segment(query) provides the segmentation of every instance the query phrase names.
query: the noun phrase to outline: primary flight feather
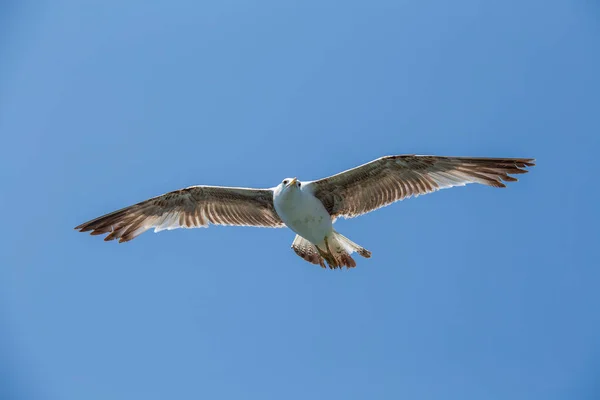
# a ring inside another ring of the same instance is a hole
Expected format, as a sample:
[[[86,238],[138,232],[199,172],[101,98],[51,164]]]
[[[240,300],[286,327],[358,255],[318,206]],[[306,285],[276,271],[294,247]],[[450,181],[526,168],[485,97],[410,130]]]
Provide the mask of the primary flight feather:
[[[206,227],[210,224],[265,227],[290,227],[297,235],[292,244],[293,250],[306,261],[331,268],[355,267],[357,262],[350,256],[354,251],[367,258],[372,254],[333,229],[333,223],[337,217],[351,218],[369,212],[405,198],[433,192],[440,189],[475,183],[496,187],[505,187],[504,182],[517,181],[511,175],[529,172],[524,168],[535,166],[535,160],[526,158],[483,158],[400,155],[383,157],[357,167],[320,180],[302,182],[294,178],[287,178],[275,187],[266,189],[208,186],[194,186],[170,192],[113,212],[79,225],[75,229],[95,235],[107,234],[104,240],[129,241],[147,230],[154,228],[155,232],[166,229]]]

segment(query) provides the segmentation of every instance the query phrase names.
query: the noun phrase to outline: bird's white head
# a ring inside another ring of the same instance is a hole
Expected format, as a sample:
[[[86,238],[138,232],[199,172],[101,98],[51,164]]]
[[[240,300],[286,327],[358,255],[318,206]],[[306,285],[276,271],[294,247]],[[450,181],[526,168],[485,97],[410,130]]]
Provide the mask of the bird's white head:
[[[293,191],[301,188],[301,182],[296,179],[298,178],[286,178],[278,185],[277,190],[280,193],[284,193],[291,192]]]

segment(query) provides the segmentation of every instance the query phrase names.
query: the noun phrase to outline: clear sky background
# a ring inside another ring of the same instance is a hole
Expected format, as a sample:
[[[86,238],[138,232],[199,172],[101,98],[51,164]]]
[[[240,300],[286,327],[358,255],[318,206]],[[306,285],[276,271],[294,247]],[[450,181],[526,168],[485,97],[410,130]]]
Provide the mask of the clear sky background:
[[[600,395],[600,344],[597,158],[600,127],[600,6],[594,1],[555,0],[299,1],[53,1],[0,3],[0,200],[3,217],[0,245],[0,399],[87,399],[597,399]],[[294,234],[288,230],[218,227],[150,233],[121,245],[74,231],[73,227],[92,218],[170,190],[196,184],[271,187],[290,175],[305,180],[320,178],[388,154],[406,153],[537,158],[537,167],[504,190],[472,185],[408,200],[356,219],[339,221],[337,229],[374,253],[353,271],[328,271],[304,262],[290,249]]]

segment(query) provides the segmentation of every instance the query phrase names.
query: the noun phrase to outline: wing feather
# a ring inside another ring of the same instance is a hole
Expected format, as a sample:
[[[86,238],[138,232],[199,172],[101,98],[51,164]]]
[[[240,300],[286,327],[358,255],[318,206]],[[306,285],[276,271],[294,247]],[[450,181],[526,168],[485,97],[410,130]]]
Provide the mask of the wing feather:
[[[483,158],[401,155],[383,157],[357,167],[323,179],[306,183],[311,189],[316,197],[320,199],[333,218],[341,217],[350,218],[360,215],[409,197],[416,196],[455,186],[463,186],[470,183],[477,183],[495,187],[506,187],[503,182],[512,182],[518,180],[508,174],[522,174],[528,172],[525,168],[535,166],[535,160],[527,158]]]
[[[258,189],[206,186],[192,186],[149,199],[128,207],[113,212],[87,222],[76,227],[81,232],[89,232],[93,235],[107,234],[105,241],[117,239],[122,243],[131,240],[149,229],[154,228],[156,232],[167,229],[205,227],[210,224],[267,227],[281,227],[285,226],[275,211],[273,204],[273,193],[271,189]]]

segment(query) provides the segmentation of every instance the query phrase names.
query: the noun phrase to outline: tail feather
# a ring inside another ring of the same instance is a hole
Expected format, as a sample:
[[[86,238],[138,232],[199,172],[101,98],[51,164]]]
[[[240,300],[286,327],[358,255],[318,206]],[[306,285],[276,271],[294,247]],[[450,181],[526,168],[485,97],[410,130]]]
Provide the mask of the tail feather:
[[[334,230],[333,234],[325,238],[324,242],[317,246],[297,234],[291,246],[298,256],[311,263],[319,265],[323,268],[326,268],[326,264],[330,269],[343,268],[343,267],[352,268],[356,267],[356,261],[350,256],[354,251],[366,258],[370,258],[372,253]]]
[[[324,261],[319,252],[316,246],[307,240],[297,234],[291,246],[292,248],[298,256],[311,263],[319,265],[323,268],[326,268]]]
[[[344,246],[349,253],[356,252],[362,256],[366,258],[370,258],[372,254],[370,251],[355,243],[343,235],[334,230],[334,238]]]
[[[324,243],[316,247],[319,254],[327,263],[330,269],[343,268],[343,267],[352,268],[356,267],[356,261],[351,256],[352,252],[356,252],[367,259],[371,256],[371,252],[353,242],[336,231],[333,231],[333,234],[325,238]]]

